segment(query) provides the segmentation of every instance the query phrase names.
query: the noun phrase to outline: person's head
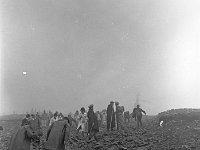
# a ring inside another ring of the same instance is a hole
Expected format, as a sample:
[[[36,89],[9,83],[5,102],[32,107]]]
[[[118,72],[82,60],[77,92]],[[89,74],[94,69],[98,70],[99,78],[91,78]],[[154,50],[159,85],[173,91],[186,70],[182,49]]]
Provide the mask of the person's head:
[[[119,104],[119,102],[115,102],[115,105],[118,106]]]
[[[78,109],[77,111],[76,109],[75,115],[78,115],[79,113]]]
[[[26,118],[30,118],[30,114],[26,114]]]
[[[71,118],[71,114],[68,114],[68,118]]]
[[[34,119],[35,119],[35,115],[33,114],[31,114],[31,118]]]
[[[68,118],[72,118],[73,114],[71,112],[68,114]]]
[[[113,100],[112,102],[111,100],[110,103],[113,107],[114,103]]]
[[[140,108],[140,105],[138,103],[137,108]]]
[[[92,104],[87,107],[91,110],[93,110],[93,106],[95,105]]]
[[[55,115],[53,115],[55,119],[58,115],[57,111],[56,113],[53,114]]]
[[[83,115],[85,112],[85,108],[83,106],[80,110]]]
[[[36,117],[40,117],[39,112],[37,112],[36,115]]]

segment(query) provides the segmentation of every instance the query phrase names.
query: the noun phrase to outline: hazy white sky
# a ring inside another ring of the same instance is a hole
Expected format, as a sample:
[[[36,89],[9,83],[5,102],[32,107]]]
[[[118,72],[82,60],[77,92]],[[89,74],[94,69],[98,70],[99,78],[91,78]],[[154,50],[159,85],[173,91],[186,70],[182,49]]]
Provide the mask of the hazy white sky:
[[[200,101],[200,1],[198,0],[125,0],[52,0],[20,0],[16,1],[8,0],[1,0],[1,61],[1,87],[0,114],[7,114],[15,111],[20,113],[28,111],[32,108],[57,110],[65,113],[79,109],[83,106],[86,107],[93,102],[95,110],[100,110],[107,107],[110,101],[119,101],[121,105],[124,105],[126,110],[132,110],[135,102],[137,93],[140,93],[140,105],[146,110],[148,114],[155,114],[166,109],[188,107],[200,107]]]

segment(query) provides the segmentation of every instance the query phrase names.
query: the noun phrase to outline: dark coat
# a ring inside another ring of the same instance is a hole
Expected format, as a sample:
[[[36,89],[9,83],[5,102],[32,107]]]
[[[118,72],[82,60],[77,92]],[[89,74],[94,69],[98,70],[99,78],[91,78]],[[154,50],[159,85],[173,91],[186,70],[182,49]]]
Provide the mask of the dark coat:
[[[111,123],[111,128],[112,130],[115,126],[115,118],[116,114],[115,114],[113,106],[110,104],[109,104],[107,108],[107,124],[109,127]]]
[[[69,138],[70,132],[70,128],[68,120],[60,120],[55,122],[50,126],[50,127],[47,133],[47,142],[45,144],[45,150],[64,150],[65,148],[64,140],[65,141],[67,142]]]
[[[27,135],[27,131],[30,127],[27,125],[25,126],[20,127],[17,131],[12,137],[10,141],[10,142],[8,150],[30,150],[31,137],[30,139]]]
[[[110,118],[111,118],[114,112],[114,109],[112,105],[110,103],[107,108],[107,117]]]
[[[98,131],[96,132],[99,132],[99,128],[98,121],[97,117],[94,112],[93,109],[90,108],[87,114],[88,120],[88,130],[89,134],[92,130]]]
[[[70,132],[70,128],[68,120],[61,120],[54,122],[50,127],[47,133],[47,143],[46,141],[44,148],[45,146],[45,150],[65,150],[65,146],[64,141],[66,141],[67,142],[69,138]]]

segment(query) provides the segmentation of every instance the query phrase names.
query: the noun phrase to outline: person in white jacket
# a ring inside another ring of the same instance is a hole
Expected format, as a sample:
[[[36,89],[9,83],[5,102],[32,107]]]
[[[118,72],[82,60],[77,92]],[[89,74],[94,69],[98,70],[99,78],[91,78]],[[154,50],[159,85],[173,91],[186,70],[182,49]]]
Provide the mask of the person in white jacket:
[[[83,137],[85,137],[84,134],[84,133],[88,132],[86,130],[87,116],[86,112],[85,114],[85,109],[83,106],[80,111],[82,112],[79,114],[79,115],[77,119],[78,119],[78,122],[77,133],[80,132],[81,132]]]
[[[54,115],[50,120],[49,126],[51,126],[54,122],[58,120],[58,112],[57,112],[55,113],[54,114]]]

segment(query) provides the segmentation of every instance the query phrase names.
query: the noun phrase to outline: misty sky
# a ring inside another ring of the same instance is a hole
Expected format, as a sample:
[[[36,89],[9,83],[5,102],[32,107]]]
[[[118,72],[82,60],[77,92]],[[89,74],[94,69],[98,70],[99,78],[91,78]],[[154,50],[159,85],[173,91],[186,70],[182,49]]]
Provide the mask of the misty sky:
[[[1,72],[1,85],[0,114],[8,114],[14,111],[19,113],[30,111],[32,107],[41,110],[46,109],[57,110],[64,113],[73,112],[83,106],[86,107],[93,102],[95,110],[105,109],[111,100],[120,102],[120,105],[124,105],[126,110],[132,111],[138,93],[140,94],[140,98],[139,102],[142,108],[147,111],[147,114],[155,114],[161,111],[174,108],[192,107],[199,108],[200,102],[200,0],[194,0],[119,0],[20,0],[16,1],[10,0],[1,0]]]

